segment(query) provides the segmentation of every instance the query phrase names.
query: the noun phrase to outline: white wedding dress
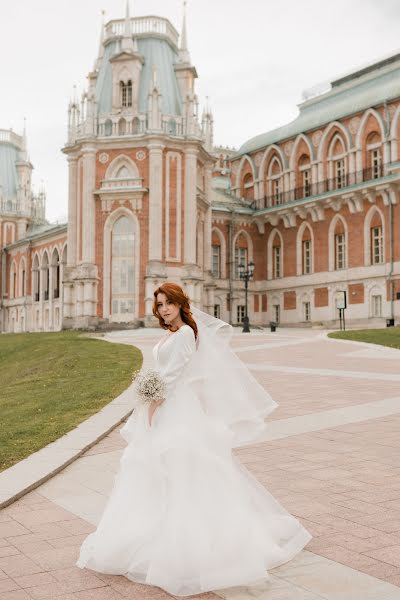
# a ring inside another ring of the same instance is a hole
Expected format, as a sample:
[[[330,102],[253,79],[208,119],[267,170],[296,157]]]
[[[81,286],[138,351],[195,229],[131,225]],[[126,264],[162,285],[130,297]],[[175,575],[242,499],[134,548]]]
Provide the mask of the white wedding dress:
[[[228,587],[258,584],[269,579],[268,570],[289,561],[309,542],[311,536],[298,520],[287,512],[232,453],[232,431],[223,421],[207,414],[201,401],[188,383],[185,373],[196,348],[194,333],[190,326],[184,324],[176,333],[167,331],[153,349],[156,367],[166,382],[166,399],[155,412],[151,428],[148,422],[148,406],[139,403],[120,432],[128,444],[122,455],[112,491],[96,531],[88,536],[82,544],[77,566],[104,573],[123,575],[133,581],[160,587],[175,596],[187,596]]]

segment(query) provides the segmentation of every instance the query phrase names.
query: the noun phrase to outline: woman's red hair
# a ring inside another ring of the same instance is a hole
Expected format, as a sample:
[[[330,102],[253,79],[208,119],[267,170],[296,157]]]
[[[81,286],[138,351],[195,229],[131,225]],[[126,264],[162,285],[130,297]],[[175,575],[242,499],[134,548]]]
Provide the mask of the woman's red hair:
[[[159,315],[157,304],[157,295],[160,293],[165,294],[168,300],[172,302],[176,305],[180,306],[180,314],[183,321],[193,329],[196,340],[198,336],[198,328],[190,310],[190,300],[188,296],[178,284],[166,282],[157,288],[154,292],[154,299],[152,313],[157,317],[162,328],[172,330],[170,325],[165,324],[164,319]]]

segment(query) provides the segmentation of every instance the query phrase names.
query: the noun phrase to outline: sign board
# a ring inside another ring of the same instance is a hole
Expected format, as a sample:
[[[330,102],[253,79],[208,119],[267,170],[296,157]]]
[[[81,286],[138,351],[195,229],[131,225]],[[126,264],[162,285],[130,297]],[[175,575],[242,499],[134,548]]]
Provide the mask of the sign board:
[[[335,294],[335,301],[336,307],[338,310],[347,308],[347,302],[346,291],[337,291]]]

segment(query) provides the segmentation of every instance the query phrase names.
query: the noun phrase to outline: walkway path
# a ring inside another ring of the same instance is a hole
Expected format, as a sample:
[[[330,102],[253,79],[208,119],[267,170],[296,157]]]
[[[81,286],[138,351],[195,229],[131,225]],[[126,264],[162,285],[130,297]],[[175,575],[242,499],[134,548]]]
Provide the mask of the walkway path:
[[[243,600],[253,598],[264,600],[398,600],[400,593],[400,353],[394,350],[326,339],[325,333],[306,330],[279,330],[275,333],[255,331],[235,334],[232,346],[280,405],[270,416],[270,427],[265,438],[236,452],[237,456],[283,505],[301,520],[314,536],[307,548],[288,564],[270,571],[271,582],[257,589],[234,588],[198,596],[198,600]],[[172,597],[158,589],[135,584],[122,577],[103,575],[75,567],[79,547],[85,536],[95,528],[109,494],[125,443],[117,429],[59,474],[0,513],[0,600],[52,599],[61,600],[167,599]],[[135,344],[143,350],[146,365],[151,365],[151,348],[160,335],[159,329],[109,333],[108,340]]]

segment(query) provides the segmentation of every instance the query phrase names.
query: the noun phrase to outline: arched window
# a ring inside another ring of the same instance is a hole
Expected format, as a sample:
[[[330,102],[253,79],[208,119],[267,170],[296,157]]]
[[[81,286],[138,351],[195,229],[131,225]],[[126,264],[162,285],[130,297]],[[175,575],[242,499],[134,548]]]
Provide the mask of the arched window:
[[[16,265],[14,261],[13,262],[10,271],[10,298],[16,298],[17,287],[16,282],[16,278],[17,274],[16,269]]]
[[[346,237],[344,228],[342,220],[338,220],[334,232],[334,270],[341,270],[346,268]]]
[[[220,278],[221,276],[221,247],[219,243],[217,244],[213,244],[212,247],[212,273],[215,278]]]
[[[121,102],[121,106],[125,108],[133,106],[132,105],[132,81],[128,80],[127,84],[121,81],[120,84]]]
[[[282,204],[283,200],[283,184],[282,169],[279,161],[276,157],[271,161],[268,173],[268,194],[271,198],[271,205],[277,205]]]
[[[248,264],[248,251],[247,242],[246,238],[242,235],[240,235],[236,242],[235,249],[235,278],[238,279],[240,278],[239,271],[239,264],[243,264],[246,269]]]
[[[365,218],[364,225],[364,241],[365,263],[367,265],[383,264],[385,260],[385,250],[384,246],[385,234],[385,229],[383,215],[377,206],[373,206],[368,212]]]
[[[382,176],[382,160],[381,139],[378,133],[373,132],[368,136],[366,148],[367,152],[367,168],[364,174],[363,180],[365,181],[378,178]]]
[[[123,214],[115,223],[112,230],[112,247],[111,284],[111,305],[112,319],[115,321],[123,321],[125,322],[133,320],[134,314],[134,226],[132,220]]]
[[[329,175],[330,183],[329,190],[346,188],[347,183],[346,160],[346,155],[345,146],[342,139],[338,133],[333,138],[329,147],[329,152],[328,156],[329,164]]]
[[[273,269],[273,278],[276,279],[282,277],[282,256],[280,236],[276,235],[273,241],[272,251]]]
[[[32,268],[33,290],[33,301],[37,303],[40,299],[40,277],[39,262],[38,257],[39,256],[35,255]]]
[[[51,265],[52,273],[52,298],[60,298],[60,264],[58,251],[59,250],[55,249],[52,255]]]
[[[246,199],[250,200],[254,199],[254,186],[253,177],[251,173],[247,173],[243,178],[242,191],[242,197]]]
[[[43,256],[42,262],[43,276],[43,283],[44,299],[46,302],[49,298],[49,286],[50,288],[49,282],[50,274],[49,267],[49,263],[47,253],[46,251]]]
[[[137,116],[133,119],[132,126],[132,132],[133,134],[137,134],[140,133],[140,121]]]
[[[303,154],[300,158],[298,167],[299,171],[299,179],[300,195],[297,195],[298,198],[302,198],[311,196],[311,171],[310,160],[309,156]]]
[[[304,230],[302,240],[302,274],[308,274],[312,273],[312,242],[310,230],[307,226]]]
[[[126,120],[123,118],[121,118],[118,123],[118,134],[121,135],[126,135],[127,131],[127,127]]]
[[[111,120],[109,119],[108,118],[105,122],[104,127],[104,135],[106,136],[110,136],[112,135],[112,131],[113,125]]]

